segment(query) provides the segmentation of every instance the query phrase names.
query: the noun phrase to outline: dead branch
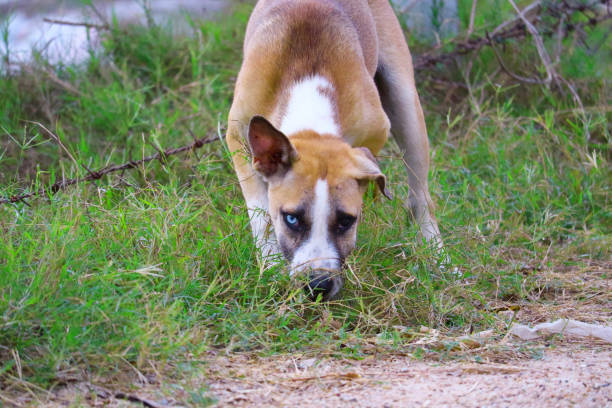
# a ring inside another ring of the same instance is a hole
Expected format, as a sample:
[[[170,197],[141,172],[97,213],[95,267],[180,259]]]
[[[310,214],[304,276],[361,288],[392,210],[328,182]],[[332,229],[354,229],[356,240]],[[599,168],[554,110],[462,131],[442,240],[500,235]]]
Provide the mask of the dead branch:
[[[138,167],[145,163],[155,160],[164,160],[169,156],[198,149],[220,139],[216,136],[212,136],[198,139],[188,145],[163,151],[159,151],[155,154],[143,158],[135,161],[133,160],[123,164],[108,166],[95,171],[90,170],[88,175],[84,177],[61,180],[47,187],[43,187],[35,191],[19,195],[15,195],[7,198],[0,198],[0,204],[23,202],[27,204],[26,199],[38,196],[51,195],[70,186],[83,182],[87,182],[99,179],[108,174]]]
[[[44,18],[43,21],[51,24],[62,25],[74,26],[78,26],[86,28],[91,28],[99,30],[107,30],[111,28],[106,24],[98,24],[83,22],[75,22],[46,18]]]
[[[558,75],[552,64],[551,59],[545,47],[539,32],[533,24],[529,20],[524,13],[516,4],[513,0],[508,0],[524,24],[527,30],[532,36],[539,56],[545,68],[547,76],[544,82],[548,85],[553,81],[557,82]]]
[[[414,57],[413,65],[416,70],[433,67],[439,64],[445,65],[451,63],[458,57],[477,52],[484,47],[491,46],[513,39],[520,39],[530,34],[526,21],[534,28],[543,25],[543,16],[545,15],[557,20],[556,29],[542,28],[539,32],[540,37],[548,37],[561,34],[566,36],[575,31],[579,31],[585,26],[594,26],[612,18],[612,10],[597,8],[597,5],[589,6],[574,5],[564,1],[551,8],[543,8],[540,1],[536,1],[523,9],[519,16],[511,20],[504,22],[487,34],[470,38],[464,41],[455,43],[452,51],[439,54],[437,49]],[[575,13],[582,13],[588,17],[588,21],[580,23],[570,23],[567,18]]]
[[[535,1],[527,6],[522,10],[523,15],[530,20],[536,19],[541,10],[541,1],[537,0],[539,1]],[[520,16],[516,16],[514,19],[506,21],[502,23],[492,31],[492,34],[495,35],[499,32],[512,24],[523,21]]]
[[[81,97],[83,96],[82,92],[69,83],[60,79],[51,69],[47,68],[41,68],[38,72],[25,63],[11,63],[10,65],[16,66],[22,69],[33,76],[37,78],[38,73],[42,73],[46,75],[49,79],[57,85],[69,92],[77,96]]]
[[[546,71],[546,78],[544,81],[547,87],[552,81],[561,89],[561,83],[565,85],[569,90],[575,102],[578,106],[581,112],[584,121],[583,126],[587,139],[590,139],[590,133],[588,129],[588,119],[581,99],[573,85],[557,72],[553,65],[552,61],[539,32],[535,26],[526,18],[524,12],[519,9],[514,0],[508,0],[517,13],[531,35],[533,39],[539,56]],[[562,10],[559,14],[561,20],[558,25],[561,25],[562,20],[566,17]],[[573,6],[564,1],[563,4],[567,6],[569,10],[573,10]],[[560,35],[562,28],[559,27],[556,32]],[[584,13],[587,9],[578,8],[578,10]],[[557,39],[558,43],[561,40]]]
[[[472,34],[474,27],[475,15],[477,3],[477,0],[473,0],[470,15],[470,17],[468,29],[466,35],[466,39],[469,39]]]
[[[483,47],[492,45],[495,42],[500,43],[506,40],[524,37],[527,34],[523,22],[515,19],[510,22],[505,22],[493,30],[489,36],[477,36],[455,44],[454,50],[452,51],[436,55],[431,52],[422,54],[415,57],[413,64],[415,69],[421,69],[434,66],[438,64],[446,64],[452,62],[458,57],[479,51]]]
[[[163,408],[167,406],[167,405],[139,396],[135,394],[131,394],[120,391],[113,391],[105,387],[104,387],[90,383],[86,383],[87,388],[92,391],[98,396],[103,399],[108,399],[113,398],[121,400],[125,400],[136,403],[140,404],[145,407],[154,408]]]
[[[509,69],[504,62],[502,57],[493,43],[491,43],[491,47],[498,63],[502,70],[508,75],[514,79],[520,82],[531,84],[546,84],[546,81],[538,78],[532,78],[526,77],[516,74]]]

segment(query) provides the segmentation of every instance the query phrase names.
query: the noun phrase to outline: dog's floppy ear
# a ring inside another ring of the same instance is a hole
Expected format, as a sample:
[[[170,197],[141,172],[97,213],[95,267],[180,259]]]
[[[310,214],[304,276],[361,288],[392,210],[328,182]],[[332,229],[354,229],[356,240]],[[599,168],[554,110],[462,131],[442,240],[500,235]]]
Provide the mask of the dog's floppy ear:
[[[253,159],[253,168],[262,175],[267,178],[277,175],[282,175],[290,168],[292,163],[297,157],[297,152],[285,135],[274,127],[269,121],[262,116],[254,116],[249,123],[248,136],[247,140]]]
[[[374,180],[385,197],[392,200],[392,195],[386,187],[386,177],[381,171],[377,162],[374,156],[368,148],[364,147],[357,147],[350,150],[352,150],[353,163],[357,172],[353,176],[359,180]]]

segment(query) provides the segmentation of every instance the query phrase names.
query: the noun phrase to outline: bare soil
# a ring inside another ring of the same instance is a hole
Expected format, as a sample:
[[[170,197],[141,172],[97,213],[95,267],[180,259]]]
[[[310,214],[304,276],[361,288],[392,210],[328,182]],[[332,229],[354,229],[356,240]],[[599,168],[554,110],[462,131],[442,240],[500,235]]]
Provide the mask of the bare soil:
[[[116,398],[107,390],[80,383],[58,389],[36,405],[51,407],[74,405],[103,406],[166,406],[199,405],[188,390],[207,388],[206,396],[216,398],[218,407],[300,407],[304,406],[335,407],[612,407],[612,346],[601,343],[588,345],[566,344],[557,349],[548,349],[541,354],[541,358],[521,359],[507,363],[443,362],[420,361],[408,356],[371,356],[360,361],[325,358],[302,358],[289,356],[265,358],[244,355],[240,356],[212,355],[204,373],[179,386],[142,386]]]
[[[542,359],[521,361],[514,364],[436,363],[417,361],[408,357],[378,358],[373,357],[362,361],[314,360],[277,360],[247,363],[236,369],[236,364],[220,361],[220,375],[211,381],[210,390],[219,400],[219,406],[267,406],[288,407],[316,405],[322,407],[424,407],[428,406],[499,407],[514,406],[563,407],[567,406],[596,407],[612,406],[612,349],[595,352],[587,350],[555,351],[546,353]]]

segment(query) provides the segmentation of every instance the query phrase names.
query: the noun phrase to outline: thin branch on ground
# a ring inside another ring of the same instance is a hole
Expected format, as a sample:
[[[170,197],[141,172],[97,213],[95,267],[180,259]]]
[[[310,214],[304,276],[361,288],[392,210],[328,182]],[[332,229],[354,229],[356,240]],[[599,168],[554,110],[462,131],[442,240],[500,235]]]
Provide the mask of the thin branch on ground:
[[[513,7],[533,39],[538,53],[546,71],[546,78],[544,81],[548,86],[553,81],[557,82],[558,75],[552,64],[550,56],[544,45],[542,38],[536,28],[518,7],[513,0],[507,0]]]
[[[145,407],[152,408],[162,408],[168,406],[164,404],[159,403],[150,399],[139,396],[135,394],[126,393],[121,391],[113,391],[105,387],[104,387],[90,383],[87,383],[86,385],[88,389],[94,392],[98,396],[103,399],[116,398],[114,399],[124,400],[136,403],[141,404]]]
[[[107,30],[111,28],[106,24],[98,24],[83,22],[74,22],[62,20],[48,18],[44,18],[43,21],[47,23],[59,25],[78,26],[86,28],[90,28],[100,30]]]
[[[516,74],[509,69],[504,62],[502,57],[499,53],[495,45],[494,46],[492,42],[491,47],[498,63],[502,70],[508,75],[514,79],[520,82],[531,84],[547,84],[547,82],[538,78],[532,78],[526,77]]]
[[[548,37],[557,34],[561,31],[565,37],[571,32],[580,30],[585,26],[594,26],[612,18],[612,11],[599,12],[592,6],[577,7],[565,2],[556,5],[554,10],[543,9],[540,1],[536,1],[524,8],[519,16],[511,20],[505,21],[487,34],[481,36],[473,37],[461,42],[455,43],[452,51],[437,54],[439,46],[428,52],[414,57],[413,66],[417,70],[435,66],[439,64],[449,64],[458,57],[478,51],[484,47],[494,45],[512,39],[518,39],[530,34],[526,21],[534,28],[542,23],[542,16],[545,12],[561,24],[562,20],[567,23],[560,29],[558,24],[557,29],[549,30],[541,30],[540,35]],[[589,11],[588,22],[571,24],[567,22],[569,16],[576,12],[584,14]]]
[[[468,29],[466,35],[466,40],[469,39],[473,32],[475,19],[477,0],[473,0],[470,15],[470,17]]]
[[[38,196],[51,195],[70,186],[83,182],[87,182],[99,179],[108,174],[128,169],[136,168],[145,163],[155,160],[164,160],[169,156],[198,149],[205,145],[220,140],[217,136],[206,137],[195,140],[191,144],[177,148],[160,151],[154,154],[135,161],[133,160],[124,164],[108,166],[95,171],[90,171],[88,175],[84,177],[61,180],[47,187],[43,187],[35,191],[19,195],[15,195],[7,198],[0,198],[0,204],[23,202],[27,204],[26,199]]]

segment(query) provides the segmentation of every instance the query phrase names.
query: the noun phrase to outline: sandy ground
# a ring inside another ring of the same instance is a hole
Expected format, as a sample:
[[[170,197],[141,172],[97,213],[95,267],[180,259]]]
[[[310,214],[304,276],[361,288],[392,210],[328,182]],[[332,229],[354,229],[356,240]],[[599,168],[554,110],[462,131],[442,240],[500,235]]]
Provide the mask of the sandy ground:
[[[220,376],[211,382],[210,390],[219,400],[219,406],[266,406],[289,407],[303,406],[336,407],[432,407],[449,406],[472,407],[517,407],[521,406],[554,407],[612,407],[612,349],[596,352],[584,350],[547,352],[542,360],[526,360],[515,364],[431,363],[416,361],[407,357],[384,359],[370,358],[359,362],[331,360],[277,361],[243,365],[231,376],[221,370]],[[268,363],[277,365],[277,375],[260,375],[261,370],[269,371]],[[231,363],[232,371],[237,364]]]
[[[138,387],[116,399],[109,390],[81,383],[57,389],[45,398],[26,404],[46,407],[77,406],[144,406],[158,407],[181,406],[202,406],[188,390],[207,389],[205,396],[215,398],[219,407],[476,407],[612,407],[612,346],[601,343],[593,345],[566,345],[556,349],[547,349],[539,359],[522,359],[506,363],[444,362],[440,363],[421,361],[405,356],[371,356],[359,361],[353,360],[282,357],[264,358],[249,356],[211,355],[204,373],[179,386],[147,385]]]

